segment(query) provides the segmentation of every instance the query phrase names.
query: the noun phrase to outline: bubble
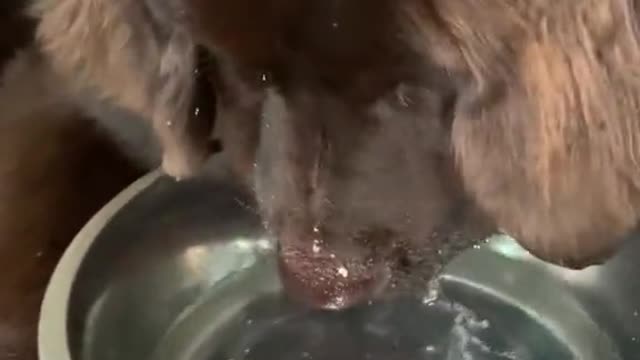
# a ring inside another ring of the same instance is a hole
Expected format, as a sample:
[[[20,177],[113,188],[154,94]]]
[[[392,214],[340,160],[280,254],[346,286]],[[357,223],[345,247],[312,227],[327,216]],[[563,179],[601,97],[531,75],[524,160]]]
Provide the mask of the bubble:
[[[347,278],[349,276],[349,272],[347,268],[343,266],[342,266],[338,268],[338,274],[344,278]]]
[[[317,239],[313,241],[312,249],[313,253],[317,253],[316,254],[320,252],[321,248],[318,240]]]

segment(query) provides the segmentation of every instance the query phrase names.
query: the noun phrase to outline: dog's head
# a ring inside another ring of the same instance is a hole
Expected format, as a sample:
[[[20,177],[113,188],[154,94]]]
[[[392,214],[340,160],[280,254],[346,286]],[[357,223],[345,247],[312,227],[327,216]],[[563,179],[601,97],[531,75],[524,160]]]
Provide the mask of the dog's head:
[[[576,269],[602,261],[615,252],[623,236],[636,225],[638,214],[637,158],[640,153],[637,123],[640,82],[626,73],[640,64],[636,10],[630,2],[586,0],[565,5],[543,0],[533,2],[416,1],[236,1],[233,5],[201,0],[190,0],[194,33],[245,86],[257,101],[252,141],[237,142],[253,144],[239,163],[255,164],[252,174],[256,193],[267,224],[280,241],[283,272],[321,305],[344,305],[385,284],[404,270],[420,275],[421,268],[432,270],[444,241],[432,235],[456,219],[458,229],[489,230],[480,212],[485,214],[540,258]],[[445,236],[444,243],[469,245],[470,241],[454,240]],[[253,9],[255,17],[243,13],[240,9]]]
[[[317,306],[339,308],[368,298],[374,292],[416,283],[424,286],[447,255],[443,253],[445,243],[464,248],[479,238],[478,233],[462,235],[466,231],[485,229],[480,219],[468,220],[474,211],[465,195],[454,167],[450,139],[456,84],[442,68],[428,66],[420,52],[413,49],[395,1],[205,1],[187,1],[193,11],[187,15],[198,43],[204,44],[216,58],[217,78],[213,80],[220,94],[218,123],[223,130],[223,144],[255,191],[260,211],[268,228],[279,241],[281,265],[287,286]]]
[[[203,46],[216,60],[212,64],[219,126],[225,150],[254,190],[267,227],[279,239],[283,274],[291,289],[319,307],[343,307],[369,297],[374,291],[414,280],[423,283],[433,274],[445,247],[465,247],[496,223],[541,258],[574,267],[586,266],[610,255],[623,235],[635,225],[639,212],[637,161],[640,156],[637,121],[640,86],[634,69],[640,68],[637,13],[632,1],[605,0],[555,1],[388,0],[312,1],[288,0],[163,0],[100,2],[106,9],[135,7],[140,18],[114,15],[106,22],[96,6],[80,0],[42,1],[79,22],[62,3],[93,11],[91,24],[107,23],[120,35],[132,34],[118,58],[78,54],[77,41],[63,41],[49,35],[45,48],[65,66],[65,45],[92,72],[94,83],[112,87],[109,92],[117,95],[123,82],[109,82],[104,69],[141,74],[142,84],[161,84],[160,97],[145,97],[155,86],[135,88],[127,97],[133,109],[149,102],[160,120],[173,113],[184,123],[185,89],[189,89],[193,54],[183,40]],[[50,16],[43,34],[59,34],[60,16]],[[163,120],[158,127],[169,145],[184,144],[172,140],[178,126],[168,131]],[[111,40],[102,27],[95,32]]]

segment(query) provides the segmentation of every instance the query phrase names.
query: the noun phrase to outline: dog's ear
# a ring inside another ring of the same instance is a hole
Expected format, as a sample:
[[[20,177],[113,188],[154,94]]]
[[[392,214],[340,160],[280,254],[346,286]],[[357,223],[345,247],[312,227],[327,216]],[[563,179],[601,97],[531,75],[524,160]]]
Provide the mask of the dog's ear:
[[[163,169],[170,174],[181,177],[190,175],[206,159],[209,133],[191,123],[202,119],[190,116],[194,87],[195,47],[190,37],[182,28],[163,17],[157,16],[158,11],[149,7],[155,2],[145,1],[74,0],[36,0],[30,11],[39,21],[37,36],[39,45],[60,77],[71,82],[73,89],[80,92],[93,91],[123,107],[152,120],[154,129],[163,148]]]
[[[579,268],[600,262],[610,256],[620,245],[621,239],[637,224],[640,201],[640,121],[640,78],[636,75],[640,65],[637,16],[626,2],[595,0],[582,2],[584,6],[565,4],[550,7],[539,14],[526,7],[518,8],[507,5],[466,8],[450,3],[441,9],[441,24],[448,26],[455,45],[449,52],[458,56],[450,67],[458,72],[462,63],[466,71],[461,78],[465,79],[452,130],[452,140],[459,168],[466,186],[480,205],[501,227],[535,255],[545,260],[570,267]]]

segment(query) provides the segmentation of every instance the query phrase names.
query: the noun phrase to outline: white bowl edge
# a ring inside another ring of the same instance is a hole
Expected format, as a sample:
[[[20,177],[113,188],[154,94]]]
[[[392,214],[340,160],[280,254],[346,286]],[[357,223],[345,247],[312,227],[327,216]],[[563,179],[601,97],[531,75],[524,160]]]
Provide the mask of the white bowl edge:
[[[141,177],[118,194],[94,215],[75,236],[58,263],[48,283],[40,310],[37,340],[39,360],[72,360],[68,346],[67,329],[67,319],[69,298],[74,279],[71,275],[76,274],[87,252],[90,248],[96,237],[118,211],[132,199],[156,180],[163,174],[160,170],[155,170]]]

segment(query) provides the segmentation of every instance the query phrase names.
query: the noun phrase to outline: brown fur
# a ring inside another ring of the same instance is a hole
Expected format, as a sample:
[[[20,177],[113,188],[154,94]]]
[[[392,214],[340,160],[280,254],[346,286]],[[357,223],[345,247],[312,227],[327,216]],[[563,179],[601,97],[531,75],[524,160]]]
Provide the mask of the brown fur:
[[[143,167],[124,155],[111,133],[101,130],[94,119],[83,115],[81,111],[65,99],[65,92],[55,86],[55,78],[43,64],[41,56],[29,46],[33,38],[33,23],[15,9],[23,6],[17,1],[5,1],[0,6],[0,80],[0,265],[0,359],[37,360],[37,324],[40,305],[46,285],[56,263],[69,242],[84,223],[105,203],[128,184],[143,173]]]
[[[640,86],[638,82],[638,15],[632,0],[424,0],[230,1],[37,0],[32,10],[39,20],[38,43],[61,79],[73,80],[72,89],[92,89],[122,106],[152,119],[165,151],[164,167],[175,175],[188,174],[202,162],[208,129],[194,126],[186,114],[192,94],[193,44],[204,45],[216,58],[215,88],[220,92],[218,115],[227,151],[254,189],[267,226],[281,241],[283,268],[312,299],[323,307],[339,298],[345,306],[387,283],[389,274],[403,271],[431,276],[441,248],[449,245],[459,251],[478,238],[443,235],[441,229],[486,228],[485,215],[539,257],[571,267],[581,267],[602,261],[614,252],[623,236],[636,226],[639,210],[637,166],[639,133],[636,120]],[[335,277],[336,269],[346,263],[353,276],[346,280]],[[316,278],[326,278],[328,283],[318,284]],[[318,243],[323,250],[310,252]]]
[[[209,129],[193,128],[190,116],[194,83],[192,74],[195,64],[195,49],[190,37],[181,29],[154,17],[143,1],[77,0],[40,0],[34,2],[31,12],[38,20],[37,37],[41,49],[47,56],[56,72],[73,90],[80,92],[88,90],[144,117],[152,120],[152,125],[164,150],[163,169],[175,177],[190,176],[203,162],[208,154]]]
[[[576,267],[592,264],[610,256],[623,236],[636,226],[640,209],[638,161],[640,153],[639,103],[640,99],[638,15],[633,1],[610,0],[552,1],[482,1],[445,0],[425,2],[420,17],[412,16],[421,31],[423,50],[456,76],[465,79],[461,92],[463,101],[456,112],[452,136],[458,164],[466,185],[480,205],[505,229],[536,255],[550,261]]]
[[[3,358],[25,360],[36,360],[36,334],[39,309],[46,284],[57,261],[74,235],[91,216],[112,197],[129,183],[142,174],[142,170],[121,154],[111,139],[95,127],[94,122],[77,114],[75,110],[60,106],[40,108],[20,121],[0,124],[0,187],[0,261],[2,268],[0,275],[0,353]]]

